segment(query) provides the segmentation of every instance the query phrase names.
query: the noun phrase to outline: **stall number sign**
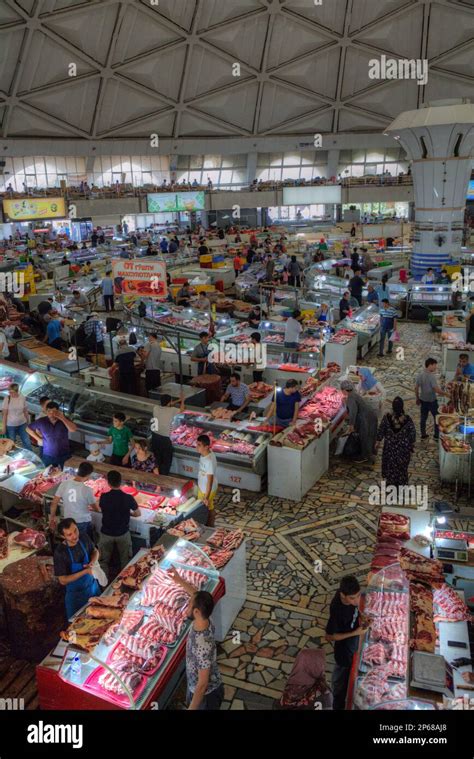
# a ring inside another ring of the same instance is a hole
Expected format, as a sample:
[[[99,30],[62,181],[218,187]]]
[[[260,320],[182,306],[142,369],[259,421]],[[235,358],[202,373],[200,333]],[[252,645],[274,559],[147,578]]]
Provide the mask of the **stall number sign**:
[[[158,261],[126,260],[117,260],[113,262],[113,273],[115,285],[118,292],[128,296],[143,297],[149,297],[163,299],[167,297],[166,262]]]

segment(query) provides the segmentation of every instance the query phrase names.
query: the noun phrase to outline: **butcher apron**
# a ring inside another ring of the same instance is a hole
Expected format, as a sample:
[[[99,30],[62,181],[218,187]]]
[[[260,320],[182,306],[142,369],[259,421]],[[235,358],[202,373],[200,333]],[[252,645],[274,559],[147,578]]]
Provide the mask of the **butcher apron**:
[[[86,574],[66,586],[66,592],[65,603],[67,616],[69,620],[80,608],[84,606],[91,597],[100,595],[100,590],[98,582],[92,575]],[[84,570],[84,564],[89,564],[90,558],[81,540],[79,542],[84,554],[84,562],[74,562],[72,553],[70,547],[67,546],[71,562],[71,575]]]

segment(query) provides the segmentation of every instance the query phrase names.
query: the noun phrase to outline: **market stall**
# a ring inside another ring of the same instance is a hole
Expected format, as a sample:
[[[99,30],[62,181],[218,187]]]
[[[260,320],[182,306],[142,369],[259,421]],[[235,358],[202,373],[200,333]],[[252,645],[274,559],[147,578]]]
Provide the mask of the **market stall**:
[[[209,414],[190,412],[184,412],[173,419],[170,436],[174,451],[172,471],[186,477],[198,478],[199,462],[199,455],[196,450],[197,437],[202,434],[208,434],[211,439],[211,447],[217,458],[217,479],[220,484],[232,487],[238,486],[248,490],[259,492],[262,488],[262,482],[267,470],[266,450],[269,437],[269,433],[251,429],[250,421],[237,422],[215,419]]]
[[[350,317],[348,316],[337,325],[336,332],[340,332],[340,329],[350,330],[357,333],[358,352],[360,357],[364,357],[368,352],[380,342],[380,317],[378,307],[374,305],[366,305],[355,310]]]
[[[142,547],[149,547],[158,539],[164,528],[190,518],[207,520],[207,511],[200,500],[193,495],[193,482],[179,477],[169,477],[141,472],[128,468],[113,466],[113,469],[121,473],[124,490],[135,498],[141,512],[140,517],[130,517],[130,530],[135,551]],[[97,505],[102,494],[110,490],[106,477],[111,468],[111,464],[101,463],[94,463],[94,471],[86,483],[93,491]],[[73,457],[66,462],[65,471],[69,479],[73,477],[83,459]],[[55,484],[42,494],[47,512],[59,485]],[[92,524],[99,534],[102,522],[101,512],[91,512]]]
[[[465,685],[461,672],[472,671],[469,655],[465,663],[459,663],[469,650],[468,624],[471,620],[471,614],[465,602],[463,591],[453,587],[447,570],[462,573],[471,572],[474,581],[474,534],[464,535],[462,542],[466,547],[463,553],[442,554],[448,536],[459,540],[459,535],[435,526],[437,521],[435,513],[421,509],[384,506],[380,517],[375,550],[362,607],[367,623],[367,632],[361,639],[358,653],[354,658],[348,694],[348,706],[357,709],[406,709],[407,701],[422,702],[420,708],[435,709],[445,696],[449,699],[462,697]],[[444,565],[442,558],[450,563]]]
[[[181,538],[171,539],[165,535],[163,544],[139,552],[98,599],[91,599],[86,607],[79,611],[61,636],[62,640],[36,669],[40,708],[57,710],[70,709],[165,709],[183,673],[186,641],[190,623],[186,616],[189,595],[173,581],[167,571],[172,565],[183,578],[200,589],[209,591],[217,604],[225,593],[225,584],[206,553],[198,546]]]

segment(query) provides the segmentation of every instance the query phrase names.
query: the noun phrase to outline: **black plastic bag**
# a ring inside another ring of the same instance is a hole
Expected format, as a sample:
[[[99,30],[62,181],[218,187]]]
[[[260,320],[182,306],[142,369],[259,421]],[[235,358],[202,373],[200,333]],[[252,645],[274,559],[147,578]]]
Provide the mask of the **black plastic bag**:
[[[344,447],[343,456],[349,458],[355,458],[361,454],[361,443],[359,434],[354,432],[350,434]]]

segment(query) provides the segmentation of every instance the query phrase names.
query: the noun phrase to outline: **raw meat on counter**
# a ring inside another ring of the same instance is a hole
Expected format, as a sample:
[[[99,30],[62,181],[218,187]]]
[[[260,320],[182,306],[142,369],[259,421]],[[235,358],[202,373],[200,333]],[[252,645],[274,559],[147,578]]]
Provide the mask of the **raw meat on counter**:
[[[345,329],[341,329],[333,335],[329,341],[330,343],[334,343],[344,345],[350,342],[352,338],[356,336],[356,332],[349,330]]]
[[[420,613],[415,615],[414,637],[411,641],[411,645],[415,650],[434,653],[436,645],[436,631],[432,617],[425,614]]]
[[[142,611],[130,610],[125,610],[122,616],[120,623],[120,629],[124,632],[129,634],[133,634],[139,628],[142,623],[144,618],[144,614]]]
[[[13,382],[13,378],[8,376],[4,377],[0,377],[0,391],[5,390],[7,390]]]
[[[43,532],[39,532],[30,528],[26,528],[13,538],[14,542],[26,548],[39,550],[43,548],[46,544],[46,537]]]
[[[220,419],[231,420],[234,412],[223,407],[219,407],[212,410],[211,415],[213,419]]]
[[[426,558],[419,554],[402,547],[400,554],[400,566],[407,575],[410,580],[416,580],[430,584],[444,583],[443,566],[442,562],[438,560]]]
[[[189,519],[178,523],[176,526],[167,530],[168,534],[172,535],[176,537],[184,538],[189,541],[193,541],[200,537],[202,530],[202,526],[197,523],[194,519]]]
[[[332,387],[324,387],[317,392],[299,411],[299,418],[308,419],[313,419],[320,418],[330,420],[334,418],[340,410],[344,402],[344,398],[340,390]]]
[[[228,530],[225,528],[217,528],[213,534],[206,541],[209,545],[224,549],[225,550],[234,550],[240,546],[244,538],[243,532],[239,529],[234,531]]]
[[[440,588],[433,591],[433,601],[440,611],[435,614],[434,619],[435,622],[444,621],[450,622],[465,621],[471,622],[472,618],[468,608],[462,599],[453,588],[445,583]]]
[[[336,374],[340,374],[341,368],[337,363],[333,362],[329,362],[326,367],[319,370],[318,375],[320,382],[326,381],[331,375]]]
[[[406,617],[382,617],[374,619],[370,627],[370,634],[372,639],[376,641],[380,640],[392,643],[395,642],[401,645],[407,645],[408,641],[407,635],[405,631],[406,627]]]
[[[385,512],[380,514],[378,533],[378,537],[383,538],[394,538],[398,540],[405,541],[410,540],[410,519],[406,516],[398,514],[386,513]]]
[[[250,396],[253,401],[257,401],[262,399],[266,397],[273,390],[273,386],[268,384],[264,382],[254,382],[249,385]]]
[[[41,505],[43,502],[43,494],[64,480],[69,478],[71,474],[57,470],[51,469],[45,473],[41,473],[26,483],[20,492],[18,497]]]
[[[149,633],[149,630],[145,631],[147,624],[140,628],[139,635],[132,635],[126,634],[122,635],[120,641],[125,648],[131,653],[144,659],[148,659],[152,657],[159,641],[155,641]]]
[[[208,545],[202,547],[202,550],[207,554],[214,565],[216,569],[220,569],[224,567],[230,560],[234,554],[234,550],[214,549]]]
[[[170,431],[170,436],[172,444],[191,448],[195,448],[197,444],[197,438],[206,432],[203,428],[182,424]],[[212,438],[212,435],[208,435]]]
[[[407,593],[386,593],[375,591],[370,591],[366,596],[366,600],[364,610],[367,614],[388,617],[395,617],[406,618],[409,610],[409,597]]]
[[[413,613],[418,614],[425,614],[432,617],[433,615],[433,593],[431,588],[421,583],[415,582],[410,582],[410,608]]]
[[[389,670],[388,665],[384,665],[372,669],[366,674],[360,678],[357,685],[358,697],[366,705],[373,705],[383,700],[385,695],[389,692],[390,688],[388,680],[389,674]]]
[[[118,662],[116,662],[114,668],[118,675],[125,685],[133,692],[141,685],[143,678],[137,671],[128,672],[126,669],[118,667]],[[98,682],[101,687],[108,691],[117,695],[123,695],[127,693],[116,676],[106,671],[99,678]]]
[[[181,608],[188,598],[186,591],[180,586],[174,583],[170,586],[152,585],[148,584],[145,589],[142,596],[142,605],[147,606],[153,606],[160,602],[171,608]]]
[[[387,651],[384,645],[380,642],[375,642],[377,643],[372,643],[366,646],[363,653],[362,660],[365,663],[371,665],[380,665],[384,664],[387,660]]]
[[[317,390],[321,383],[321,381],[319,378],[309,377],[307,379],[299,391],[302,397],[306,397],[311,395]]]
[[[2,529],[0,529],[0,560],[8,558],[9,548],[8,534]]]

